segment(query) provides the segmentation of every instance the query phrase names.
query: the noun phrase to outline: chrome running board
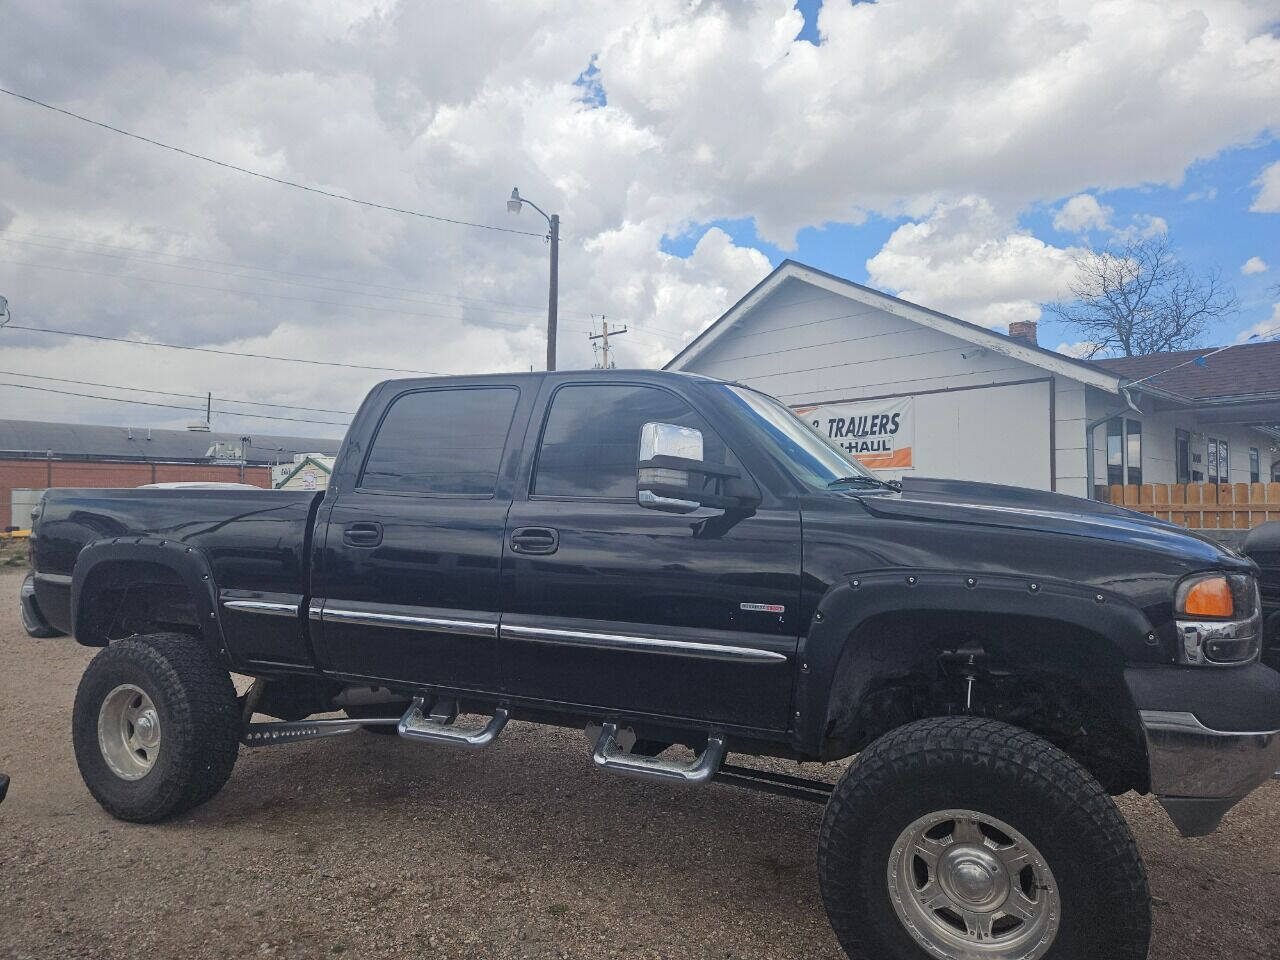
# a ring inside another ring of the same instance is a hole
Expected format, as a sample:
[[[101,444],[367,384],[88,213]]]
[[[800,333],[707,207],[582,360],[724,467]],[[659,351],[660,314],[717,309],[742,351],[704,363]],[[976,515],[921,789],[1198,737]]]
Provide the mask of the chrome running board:
[[[458,730],[454,726],[458,711],[457,701],[448,699],[437,700],[429,715],[423,713],[425,698],[415,697],[398,724],[399,735],[405,738],[443,744],[471,750],[480,749],[487,746],[494,741],[505,726],[509,714],[505,708],[497,707],[488,723],[480,729],[472,731]]]
[[[593,753],[593,763],[601,769],[637,778],[694,784],[707,782],[713,778],[720,766],[725,754],[725,741],[719,737],[708,737],[706,748],[690,763],[679,763],[657,757],[638,757],[623,751],[617,746],[618,728],[615,723],[604,723]]]

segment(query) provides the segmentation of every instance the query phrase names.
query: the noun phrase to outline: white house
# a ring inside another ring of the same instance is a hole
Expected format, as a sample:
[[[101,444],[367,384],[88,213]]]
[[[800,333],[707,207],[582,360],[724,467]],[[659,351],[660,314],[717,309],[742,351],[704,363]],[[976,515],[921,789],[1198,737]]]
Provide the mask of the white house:
[[[910,473],[1021,485],[1076,495],[1103,494],[1107,484],[1268,481],[1280,461],[1280,342],[1239,346],[1197,362],[1208,350],[1091,362],[1073,359],[1037,345],[1035,323],[1014,324],[1009,336],[963,321],[792,261],[785,261],[669,362],[666,367],[738,381],[779,397],[882,474],[894,478]]]

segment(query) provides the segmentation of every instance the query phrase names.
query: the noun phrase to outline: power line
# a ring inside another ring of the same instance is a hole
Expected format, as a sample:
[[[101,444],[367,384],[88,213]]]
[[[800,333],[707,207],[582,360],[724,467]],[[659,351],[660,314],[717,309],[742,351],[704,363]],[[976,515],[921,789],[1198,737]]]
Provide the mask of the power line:
[[[149,401],[90,394],[34,385],[0,381],[0,387],[7,387],[30,390],[67,396],[102,400],[170,409],[205,413],[205,407],[192,407]],[[328,425],[346,427],[349,423],[343,422],[289,417],[224,410],[219,409],[212,412],[222,415],[236,416],[248,418]]]
[[[205,267],[166,262],[148,257],[122,255],[93,250],[84,250],[20,239],[0,235],[0,241],[66,253],[95,256],[123,261],[143,263],[167,268],[207,273],[230,278],[290,285],[339,293],[381,298],[411,303],[441,306],[451,306],[436,301],[424,300],[390,294],[336,287],[324,287],[296,280],[231,272]],[[503,313],[527,314],[540,314],[546,312],[544,307],[488,306],[497,302],[474,298],[458,297],[459,300],[483,303],[492,311]],[[227,266],[236,266],[243,269],[276,272],[249,265],[221,263]],[[310,276],[309,278],[350,284],[359,282],[332,278]],[[426,292],[430,296],[445,297],[449,295]],[[383,286],[372,284],[361,284],[367,286]],[[204,261],[216,264],[220,261]],[[134,248],[119,247],[128,250]],[[293,275],[303,277],[309,275]],[[408,290],[404,292],[420,292]]]
[[[208,291],[249,298],[261,298],[383,313],[427,319],[436,319],[460,322],[462,318],[451,315],[407,310],[377,305],[334,301],[249,290],[239,290],[133,274],[115,274],[75,267],[0,259],[0,263],[33,268],[100,277],[114,280],[137,281],[181,288]],[[538,321],[531,319],[528,323],[508,322],[489,318],[488,325],[524,330]],[[583,327],[590,327],[585,321],[565,320],[565,324],[573,324]]]
[[[115,274],[75,267],[0,259],[0,263],[32,268],[100,277],[114,280],[137,281],[181,288],[207,291],[251,298],[261,298],[349,309],[355,309],[422,318],[447,320],[457,322],[459,317],[442,314],[406,310],[390,307],[356,303],[334,301],[249,290],[239,290],[133,274]],[[490,324],[523,330],[536,321],[524,324],[490,320]]]
[[[97,382],[32,374],[24,372],[0,370],[0,376],[17,376],[22,378],[105,388],[133,392],[201,400],[205,399],[205,394],[192,394]],[[354,416],[353,411],[246,400],[215,396],[214,399],[220,402],[259,406],[271,408]]]
[[[526,305],[487,298],[424,289],[348,279],[343,277],[288,271],[239,262],[214,259],[101,241],[39,233],[17,233],[6,231],[0,235],[0,240],[53,249],[68,253],[102,255],[94,251],[34,243],[30,239],[58,241],[65,244],[78,244],[167,258],[261,272],[283,277],[332,282],[391,291],[488,305],[504,308],[507,312],[545,315],[545,305]],[[195,269],[135,255],[125,259],[182,269]],[[584,310],[561,311],[588,318],[593,314]],[[177,234],[195,240],[191,234]]]
[[[446,299],[486,305],[492,312],[537,316],[545,315],[545,307],[525,306],[504,301],[326,276],[277,270],[248,264],[156,251],[139,251],[137,247],[34,233],[19,236],[104,247],[136,254],[140,252],[177,259],[273,274],[282,277],[318,280]],[[290,283],[294,281],[231,273],[170,263],[143,256],[117,256],[96,251],[38,243],[17,237],[0,235],[0,241],[75,254],[88,255],[151,264],[168,268],[205,272],[240,279],[278,283]],[[654,326],[647,321],[632,321],[638,333],[660,339],[670,337],[684,339],[686,334]],[[449,305],[362,291],[322,287],[314,288],[328,291],[443,306]],[[135,275],[131,278],[156,283],[173,283],[162,279]],[[590,311],[569,310],[564,312],[586,318],[594,316]],[[49,269],[73,270],[77,268],[36,264],[26,264]],[[582,320],[563,319],[564,323],[583,327],[588,325]],[[411,314],[449,319],[455,318],[432,314]],[[227,290],[232,293],[254,295],[243,291]],[[315,287],[311,284],[294,283],[300,287]],[[85,271],[91,275],[112,276],[117,275],[98,274]],[[221,291],[225,288],[198,288]],[[309,301],[323,304],[328,301]]]
[[[198,160],[274,183],[334,199],[370,208],[413,216],[428,220],[504,233],[543,238],[544,234],[445,217],[359,199],[330,191],[273,176],[197,153],[114,126],[5,88],[0,87],[0,92],[23,101],[78,120],[96,127]]]
[[[21,330],[84,338],[103,341],[191,351],[220,355],[289,362],[313,365],[385,372],[407,373],[432,376],[443,375],[436,372],[423,370],[374,366],[331,361],[325,361],[227,350],[205,347],[173,344],[92,334],[83,332],[25,325],[8,324],[2,329],[11,330]]]
[[[1125,389],[1157,378],[1185,366],[1193,364],[1203,364],[1208,358],[1239,346],[1247,345],[1253,340],[1264,340],[1271,335],[1280,332],[1280,326],[1253,333],[1243,341],[1214,349],[1150,375],[1124,384]]]

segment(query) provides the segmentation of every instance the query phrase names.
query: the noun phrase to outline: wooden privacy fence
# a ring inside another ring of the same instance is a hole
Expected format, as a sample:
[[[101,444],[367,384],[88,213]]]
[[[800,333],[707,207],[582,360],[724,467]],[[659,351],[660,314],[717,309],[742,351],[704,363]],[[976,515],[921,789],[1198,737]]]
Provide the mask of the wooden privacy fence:
[[[1176,484],[1111,485],[1107,490],[1109,502],[1190,528],[1227,529],[1248,529],[1271,520],[1280,520],[1280,482],[1266,483]]]

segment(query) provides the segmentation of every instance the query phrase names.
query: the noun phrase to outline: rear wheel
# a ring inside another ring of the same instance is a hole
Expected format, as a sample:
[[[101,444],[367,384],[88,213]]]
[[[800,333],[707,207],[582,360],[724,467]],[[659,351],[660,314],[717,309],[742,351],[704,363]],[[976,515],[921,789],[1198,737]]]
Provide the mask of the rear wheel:
[[[1036,735],[997,721],[960,717],[917,721],[883,736],[857,758],[835,789],[825,814],[819,842],[819,881],[826,910],[842,946],[852,958],[954,958],[958,960],[1079,960],[1104,956],[1116,960],[1139,960],[1147,955],[1151,917],[1146,874],[1126,822],[1099,783],[1067,755]]]
[[[80,682],[73,711],[73,739],[78,767],[91,794],[113,816],[130,822],[155,822],[196,807],[214,796],[229,778],[238,753],[240,718],[235,692],[228,672],[215,662],[199,639],[179,634],[157,634],[114,642],[92,660]]]

